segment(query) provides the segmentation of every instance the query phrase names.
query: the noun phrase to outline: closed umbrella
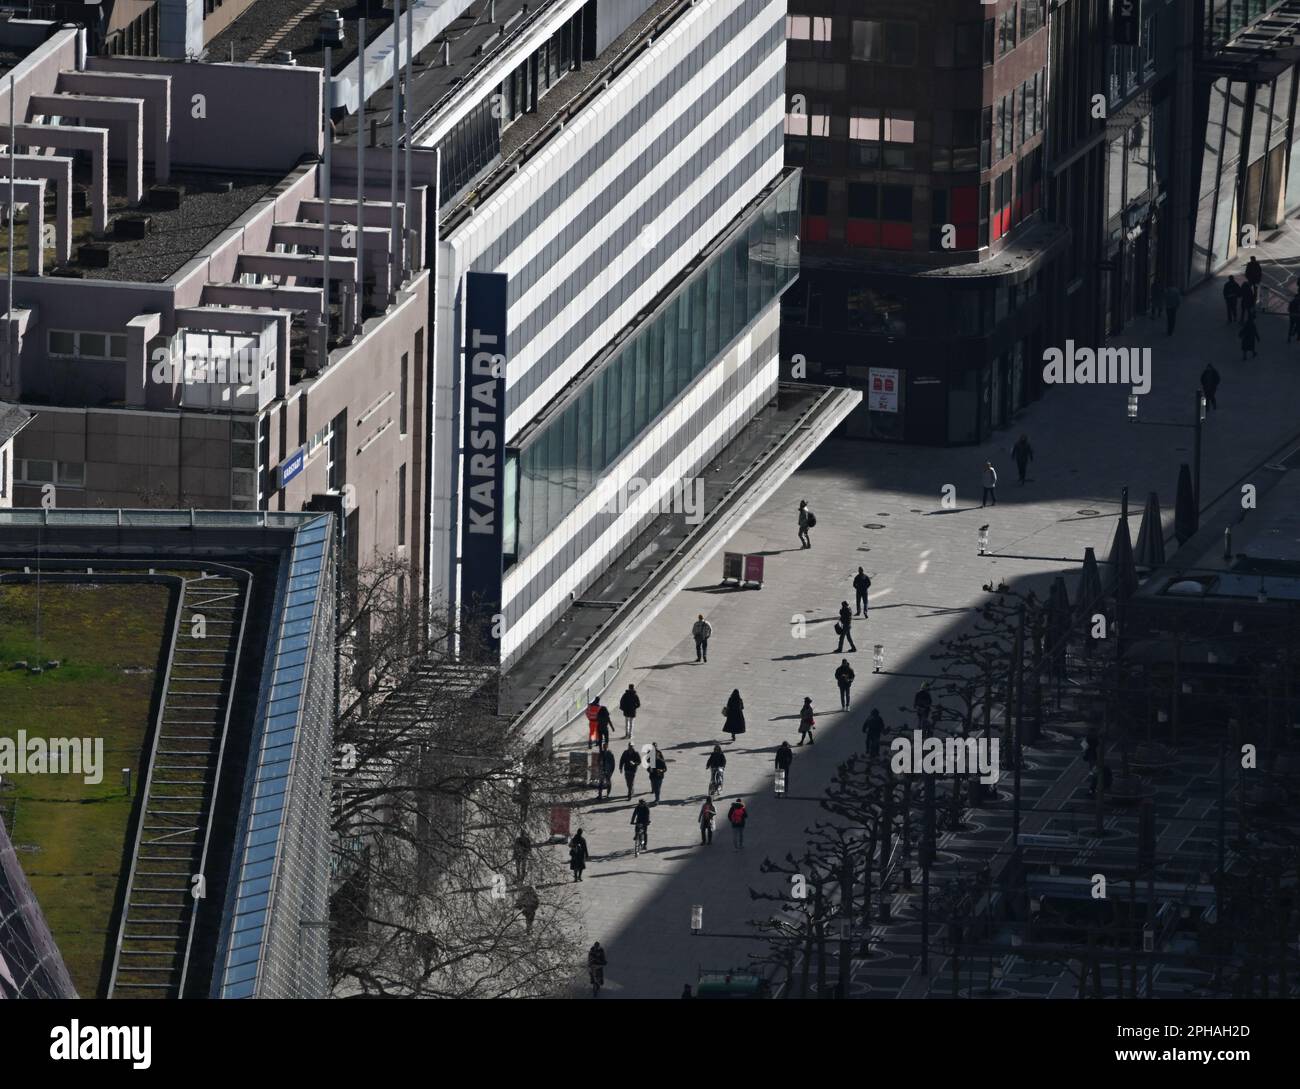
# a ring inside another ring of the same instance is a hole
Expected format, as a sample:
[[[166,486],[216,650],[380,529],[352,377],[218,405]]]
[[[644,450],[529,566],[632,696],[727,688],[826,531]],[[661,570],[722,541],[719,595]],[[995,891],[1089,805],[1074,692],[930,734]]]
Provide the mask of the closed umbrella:
[[[1156,492],[1150,492],[1148,498],[1140,525],[1135,552],[1135,563],[1140,568],[1153,570],[1163,565],[1166,559],[1159,499]]]
[[[1070,633],[1072,616],[1068,593],[1063,576],[1057,576],[1049,590],[1048,601],[1047,647],[1053,671],[1058,676],[1064,676],[1066,661],[1066,649]]]
[[[1076,608],[1079,619],[1086,628],[1090,629],[1092,616],[1102,605],[1104,594],[1101,574],[1094,548],[1088,547],[1085,551],[1085,555],[1076,596]]]
[[[1106,587],[1108,592],[1119,598],[1126,599],[1131,596],[1137,587],[1137,578],[1132,545],[1127,519],[1122,516],[1118,521],[1108,560],[1108,566]]]
[[[1180,467],[1176,497],[1175,514],[1175,535],[1180,545],[1185,544],[1195,533],[1198,527],[1198,514],[1192,484],[1190,467],[1184,462]]]

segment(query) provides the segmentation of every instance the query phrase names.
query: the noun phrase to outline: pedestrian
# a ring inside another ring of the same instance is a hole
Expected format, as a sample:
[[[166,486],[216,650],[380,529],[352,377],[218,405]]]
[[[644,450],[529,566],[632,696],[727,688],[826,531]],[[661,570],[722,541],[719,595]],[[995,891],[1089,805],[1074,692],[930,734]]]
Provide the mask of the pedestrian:
[[[1258,302],[1259,292],[1263,277],[1263,269],[1256,257],[1252,256],[1249,260],[1245,272],[1245,276],[1251,301],[1252,310]]]
[[[983,490],[981,508],[991,501],[992,505],[996,506],[996,490],[998,479],[996,470],[992,465],[991,461],[986,461],[982,474]]]
[[[611,733],[612,721],[608,707],[598,702],[597,721],[597,738],[600,751],[605,751],[608,747]]]
[[[1025,484],[1028,465],[1033,459],[1033,451],[1026,434],[1022,434],[1012,449],[1011,454],[1017,466],[1020,486]]]
[[[660,800],[660,794],[666,773],[666,765],[660,764],[657,759],[651,766],[648,771],[649,780],[655,803],[657,804]]]
[[[1182,295],[1179,289],[1171,284],[1165,291],[1165,310],[1167,322],[1167,335],[1173,335],[1176,323],[1178,310],[1182,300]]]
[[[707,662],[707,655],[708,641],[712,633],[711,625],[705,620],[702,614],[698,614],[697,620],[692,627],[692,635],[694,639],[697,657],[696,662]]]
[[[744,829],[748,814],[742,799],[737,798],[732,804],[728,812],[728,819],[733,831],[733,843],[735,849],[743,848]]]
[[[868,754],[872,756],[878,755],[880,740],[885,728],[884,722],[878,708],[873,708],[870,714],[863,723],[863,731],[866,736],[866,749]]]
[[[1207,407],[1217,410],[1217,403],[1216,394],[1220,381],[1220,374],[1211,362],[1207,364],[1200,376],[1200,383],[1205,396]]]
[[[599,741],[599,730],[598,721],[601,705],[599,697],[595,697],[587,707],[585,712],[589,725],[589,736],[588,749]]]
[[[680,997],[684,999],[689,999],[693,998],[690,985],[686,983],[682,994]]]
[[[723,731],[731,734],[731,741],[734,742],[735,736],[746,731],[745,717],[743,713],[744,705],[738,689],[734,689],[722,710],[724,717]]]
[[[579,882],[583,880],[582,874],[590,857],[587,842],[580,827],[571,838],[569,845],[570,867],[574,874],[574,880]]]
[[[1288,302],[1288,309],[1289,321],[1287,337],[1287,343],[1290,343],[1293,337],[1300,338],[1300,292]]]
[[[850,705],[850,690],[855,674],[846,657],[837,668],[834,675],[839,691],[841,709],[848,709]]]
[[[629,801],[633,794],[634,782],[637,771],[641,763],[641,758],[630,740],[628,746],[621,755],[619,761],[619,768],[624,775],[627,786],[627,797]]]
[[[711,845],[716,809],[711,798],[706,796],[699,812],[698,819],[700,829],[702,845]]]
[[[725,754],[722,750],[720,745],[715,744],[714,749],[706,761],[706,768],[709,774],[709,793],[712,793],[714,769],[718,769],[720,778],[725,771],[727,760]]]
[[[1233,275],[1229,275],[1224,285],[1222,293],[1225,302],[1228,324],[1235,323],[1238,319],[1238,311],[1242,288]]]
[[[809,530],[816,526],[816,517],[806,501],[801,499],[798,510],[798,535],[802,548],[811,548]]]
[[[513,855],[516,873],[516,883],[521,884],[525,881],[529,852],[532,846],[531,841],[526,832],[521,831],[514,842]]]
[[[604,974],[607,963],[606,953],[597,940],[590,949],[587,960],[590,978],[593,986],[593,997],[597,996],[604,981]]]
[[[815,725],[814,709],[812,704],[811,697],[805,697],[799,716],[799,729],[800,737],[799,746],[803,745],[806,739],[810,744],[816,744],[813,736]]]
[[[788,790],[790,778],[790,771],[793,760],[793,752],[788,740],[784,740],[775,752],[774,765],[777,770],[786,773],[786,786]]]
[[[1259,339],[1259,333],[1256,324],[1253,309],[1241,327],[1240,338],[1242,349],[1242,360],[1246,361],[1248,351],[1252,358],[1257,358],[1256,346]]]
[[[1243,284],[1240,296],[1240,322],[1243,323],[1255,314],[1257,300],[1247,284]]]
[[[917,715],[919,728],[924,730],[929,723],[932,710],[933,700],[930,690],[931,681],[924,681],[914,698],[914,709]]]
[[[842,601],[839,613],[839,620],[835,627],[835,631],[839,638],[836,653],[842,653],[845,639],[849,641],[849,648],[851,652],[856,652],[856,647],[852,638],[851,629],[853,617],[853,612],[849,607],[847,601]]]
[[[856,599],[855,604],[855,614],[860,614],[863,618],[867,618],[868,612],[868,594],[871,584],[871,579],[860,565],[853,581]]]
[[[629,684],[627,689],[620,699],[619,708],[624,717],[625,725],[625,737],[630,740],[633,736],[635,718],[640,705],[639,696],[636,692],[633,684]]]
[[[1102,773],[1101,777],[1104,784],[1104,789],[1108,790],[1111,788],[1113,780],[1113,773],[1110,766],[1106,765],[1101,769]],[[1090,774],[1090,787],[1088,793],[1088,797],[1095,797],[1098,784],[1098,779],[1097,770],[1095,767]]]
[[[524,917],[526,926],[526,932],[531,933],[535,916],[540,904],[540,899],[536,890],[532,885],[526,885],[519,890],[514,905],[520,910]]]
[[[599,772],[597,800],[612,795],[612,779],[616,766],[615,756],[607,747],[602,747],[599,754]]]

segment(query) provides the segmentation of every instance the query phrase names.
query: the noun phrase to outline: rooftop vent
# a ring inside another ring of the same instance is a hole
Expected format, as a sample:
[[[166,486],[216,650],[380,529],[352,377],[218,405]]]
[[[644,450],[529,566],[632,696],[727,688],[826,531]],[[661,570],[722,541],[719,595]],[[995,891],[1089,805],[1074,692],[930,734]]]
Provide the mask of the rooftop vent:
[[[286,65],[291,66],[296,65],[296,61],[291,50],[275,50],[275,63],[278,65]]]
[[[344,21],[338,9],[329,9],[321,12],[319,19],[321,41],[321,45],[336,48],[344,44]]]
[[[111,262],[111,247],[105,243],[86,243],[78,247],[78,260],[82,265],[92,268],[108,268]]]
[[[113,225],[115,238],[122,240],[139,240],[144,238],[147,234],[150,222],[150,217],[146,215],[138,215],[124,214],[116,218]]]
[[[156,210],[175,210],[180,208],[184,192],[184,187],[179,185],[154,185],[149,188],[148,203]]]

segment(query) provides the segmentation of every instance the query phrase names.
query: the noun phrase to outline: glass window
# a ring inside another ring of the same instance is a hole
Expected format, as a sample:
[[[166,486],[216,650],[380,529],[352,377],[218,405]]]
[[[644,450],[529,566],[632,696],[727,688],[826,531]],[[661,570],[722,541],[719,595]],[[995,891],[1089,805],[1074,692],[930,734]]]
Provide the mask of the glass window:
[[[74,333],[54,330],[50,330],[48,337],[48,352],[52,355],[74,356],[76,352],[76,337]]]
[[[719,334],[719,295],[720,265],[717,261],[710,263],[706,275],[706,282],[704,354],[711,361],[720,351]]]
[[[110,352],[112,359],[125,360],[127,357],[127,337],[124,335],[111,335],[109,338]]]
[[[80,486],[84,484],[84,463],[58,462],[58,484]]]
[[[884,23],[880,20],[853,20],[851,53],[852,59],[857,60],[877,62],[883,61],[885,56],[884,41]]]
[[[886,63],[899,66],[911,66],[916,63],[917,47],[917,25],[909,21],[891,21],[886,24]]]
[[[591,384],[591,462],[593,473],[598,476],[608,464],[605,452],[607,440],[604,408],[605,404],[605,373],[598,373]]]
[[[79,333],[78,353],[83,357],[100,358],[107,358],[107,338],[104,334],[90,333]]]

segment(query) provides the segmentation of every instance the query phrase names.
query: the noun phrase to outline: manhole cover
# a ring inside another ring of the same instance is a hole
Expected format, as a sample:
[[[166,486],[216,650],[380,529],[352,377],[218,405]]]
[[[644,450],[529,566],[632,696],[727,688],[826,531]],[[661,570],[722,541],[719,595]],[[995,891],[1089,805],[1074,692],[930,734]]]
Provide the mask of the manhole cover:
[[[875,529],[886,528],[884,524],[880,523],[870,523],[866,524],[865,523],[863,528],[871,529]]]
[[[891,516],[889,512],[877,512],[876,516],[881,517],[887,517]]]
[[[1095,516],[1100,514],[1099,511],[1091,509],[1082,509],[1075,512],[1079,515],[1084,516]]]
[[[911,508],[910,511],[912,513],[925,513],[919,508]]]
[[[859,546],[856,551],[867,552],[871,551],[870,547],[863,546]]]

